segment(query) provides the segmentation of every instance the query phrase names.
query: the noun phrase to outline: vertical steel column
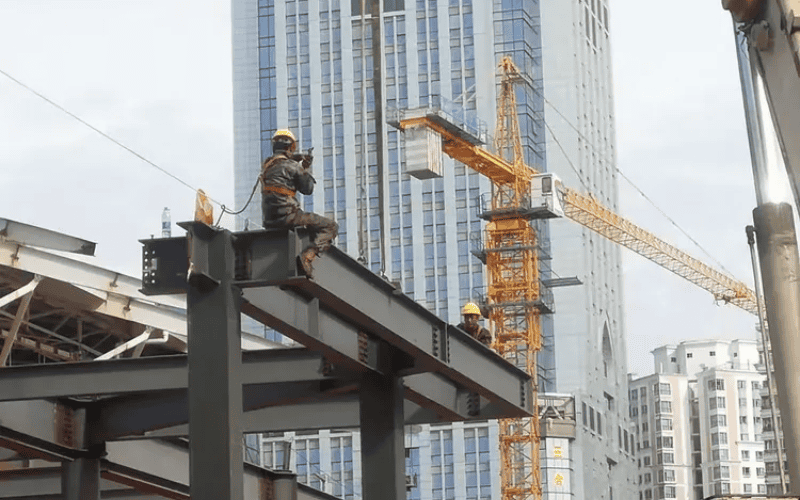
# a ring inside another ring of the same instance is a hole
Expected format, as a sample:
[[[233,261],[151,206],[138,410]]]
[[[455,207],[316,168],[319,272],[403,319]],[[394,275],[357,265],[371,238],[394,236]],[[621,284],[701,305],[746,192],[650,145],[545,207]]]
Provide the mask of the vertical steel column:
[[[772,351],[770,345],[768,329],[765,316],[761,279],[759,272],[760,267],[758,263],[755,247],[755,229],[752,225],[746,227],[747,240],[751,255],[751,259],[754,277],[754,287],[757,299],[757,307],[766,371],[766,380],[770,405],[770,412],[773,431],[776,441],[776,448],[778,461],[781,465],[779,468],[781,484],[781,493],[785,495],[787,490],[786,474],[783,465],[785,459],[779,433],[781,428],[778,421],[776,409],[776,385],[774,379],[772,356]]]
[[[243,500],[242,393],[241,370],[240,309],[240,290],[233,286],[235,260],[231,232],[214,229],[198,222],[185,225],[188,231],[190,257],[189,286],[187,294],[189,435],[190,441],[190,493],[192,500]]]
[[[780,409],[789,466],[790,492],[796,494],[800,489],[799,447],[800,429],[800,372],[797,361],[800,350],[800,274],[800,260],[791,206],[786,203],[766,203],[753,210],[767,313],[769,337],[773,348],[773,360],[778,388]]]
[[[367,500],[406,500],[405,476],[404,424],[403,405],[404,399],[402,381],[396,377],[386,377],[371,373],[363,376],[360,388],[360,422],[362,459],[362,499]]]
[[[64,500],[100,500],[100,458],[79,458],[72,461],[66,461],[62,462],[62,474],[61,487]]]

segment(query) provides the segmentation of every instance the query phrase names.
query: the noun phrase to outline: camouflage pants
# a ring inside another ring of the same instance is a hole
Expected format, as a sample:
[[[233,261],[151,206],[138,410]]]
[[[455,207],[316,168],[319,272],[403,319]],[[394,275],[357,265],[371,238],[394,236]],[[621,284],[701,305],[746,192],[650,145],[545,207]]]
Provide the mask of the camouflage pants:
[[[310,232],[311,242],[311,246],[315,248],[320,252],[326,251],[331,245],[332,240],[338,235],[338,224],[333,220],[312,212],[305,212],[299,209],[295,209],[288,213],[268,220],[265,216],[264,227],[291,227],[305,226]],[[264,210],[265,215],[269,210]]]

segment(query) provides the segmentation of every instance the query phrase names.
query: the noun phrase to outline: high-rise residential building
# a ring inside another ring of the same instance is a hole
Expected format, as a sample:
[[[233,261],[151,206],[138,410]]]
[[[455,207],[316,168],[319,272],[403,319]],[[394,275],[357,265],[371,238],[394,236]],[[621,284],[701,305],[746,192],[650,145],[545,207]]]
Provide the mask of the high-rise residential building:
[[[474,242],[480,241],[484,224],[478,217],[482,196],[490,196],[490,182],[460,163],[444,158],[443,177],[421,181],[404,173],[404,135],[386,123],[393,110],[432,107],[455,109],[493,129],[496,113],[496,66],[503,55],[511,55],[525,77],[516,88],[524,161],[536,169],[557,172],[569,185],[587,189],[613,209],[617,206],[607,0],[568,0],[540,5],[539,0],[383,0],[232,0],[236,203],[239,207],[248,199],[262,160],[271,154],[270,137],[277,128],[293,129],[303,150],[313,147],[316,191],[302,200],[305,208],[336,219],[341,229],[336,245],[394,283],[407,294],[450,323],[458,323],[462,304],[483,297],[486,279],[482,263],[471,254]],[[554,469],[569,467],[572,474],[553,473],[551,497],[626,498],[632,489],[632,453],[617,436],[616,429],[628,429],[625,346],[621,312],[619,249],[566,221],[537,222],[541,255],[550,254],[561,276],[578,276],[583,286],[557,290],[556,317],[543,317],[543,348],[538,361],[539,391],[572,395],[573,419],[585,421],[566,442],[542,448]],[[441,462],[440,476],[420,481],[408,491],[415,498],[499,498],[499,479],[492,464],[498,461],[496,422],[475,426],[491,442],[490,455],[479,459],[474,474]],[[446,433],[466,454],[469,425],[416,428],[408,445],[417,439],[421,462],[434,459],[433,432],[445,447]],[[238,228],[259,226],[260,214],[257,199],[249,208]],[[554,123],[546,133],[545,118]]]
[[[637,450],[639,499],[644,500],[672,499],[699,500],[714,495],[766,493],[762,403],[761,393],[766,377],[761,368],[757,343],[753,340],[717,341],[685,341],[676,346],[663,346],[655,350],[655,374],[629,381],[630,416],[634,423],[634,438]]]
[[[762,436],[764,443],[764,457],[766,478],[766,491],[768,495],[782,495],[790,490],[790,486],[787,457],[778,402],[780,396],[777,389],[774,367],[771,356],[765,356],[763,342],[759,346],[761,365],[759,369],[766,374],[770,370],[769,376],[762,385],[760,396],[762,401],[761,406]],[[770,381],[772,386],[772,395],[770,391]],[[781,463],[783,468],[781,472]]]

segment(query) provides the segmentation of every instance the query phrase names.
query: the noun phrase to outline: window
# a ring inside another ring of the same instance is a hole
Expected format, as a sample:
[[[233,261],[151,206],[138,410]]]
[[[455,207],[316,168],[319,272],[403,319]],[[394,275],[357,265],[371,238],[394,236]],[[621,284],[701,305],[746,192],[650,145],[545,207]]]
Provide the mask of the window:
[[[643,433],[644,433],[648,432],[649,428],[648,427],[648,422],[642,422],[641,428],[642,432]]]
[[[656,442],[657,448],[673,448],[673,437],[669,436],[666,436],[662,437],[658,437],[656,438]]]
[[[649,484],[651,481],[651,477],[652,479],[651,473],[645,473],[644,476],[644,482],[645,484]]]
[[[687,353],[687,358],[691,358],[693,357],[693,353],[689,352],[691,353]]]
[[[723,427],[727,425],[726,422],[726,415],[722,414],[723,415],[711,415],[710,418],[710,427],[714,428],[717,427]]]
[[[632,389],[630,392],[630,399],[633,400],[637,400],[638,398],[638,389]]]
[[[593,407],[589,406],[589,417],[590,427],[593,432],[595,429],[595,412]]]
[[[746,483],[744,484],[743,485],[743,492],[746,493],[752,493],[752,484]]]
[[[757,467],[756,469],[756,473],[757,477],[764,477],[765,475],[765,468],[761,467]]]
[[[751,471],[750,467],[742,467],[742,476],[744,477],[748,477],[748,479],[751,475]]]
[[[740,389],[745,389],[746,387],[746,381],[744,380],[737,380],[737,388]]]
[[[647,392],[646,387],[641,387],[639,391],[640,391],[640,398],[642,399],[646,398],[646,396]]]
[[[658,404],[659,404],[658,408],[660,413],[671,413],[671,402],[669,401],[659,401]]]
[[[641,410],[641,415],[647,415],[648,411],[648,406],[646,405],[642,405]]]
[[[738,404],[740,408],[746,408],[747,406],[747,398],[738,398]]]
[[[676,363],[677,362],[677,358],[675,357],[671,357],[671,361],[672,363]]]
[[[658,452],[657,455],[657,464],[661,465],[662,464],[674,464],[674,453],[670,452]]]
[[[709,391],[720,390],[724,390],[724,380],[722,379],[709,379],[707,382],[708,389]]]
[[[659,383],[659,394],[664,395],[670,395],[671,393],[671,385],[668,383]]]
[[[756,451],[755,454],[755,459],[760,462],[763,461],[763,451]]]
[[[741,453],[741,457],[742,461],[749,461],[750,457],[750,451],[748,450],[742,450]]]
[[[673,429],[672,424],[672,418],[661,418],[656,420],[656,431],[670,431]]]
[[[761,385],[760,381],[752,381],[752,387],[753,391],[757,391],[761,389]]]
[[[729,466],[720,466],[720,471],[722,480],[723,479],[729,479],[730,475]]]
[[[712,357],[716,356],[715,355],[715,351],[710,351],[709,354]]]
[[[758,491],[758,493],[766,493],[766,485],[764,484],[759,484],[757,485]]]
[[[722,448],[718,449],[713,449],[712,452],[712,460],[717,461],[724,460],[728,460],[729,458],[729,452],[727,448]]]
[[[587,409],[587,405],[584,401],[582,404],[582,417],[583,425],[585,426],[589,425],[587,424],[588,416]]]
[[[740,416],[739,421],[741,425],[747,425],[747,416]]]
[[[644,459],[644,466],[650,466],[651,464],[651,460],[649,456],[645,456]]]
[[[636,418],[638,415],[638,407],[634,406],[630,408],[630,417],[632,418]]]
[[[667,499],[671,499],[676,498],[676,487],[674,486],[664,486],[659,488],[659,489],[664,491],[662,492],[661,498]]]
[[[711,410],[718,409],[724,409],[726,406],[725,401],[725,397],[717,396],[719,397],[713,397],[709,398],[709,407]]]
[[[675,482],[675,471],[672,469],[663,469],[658,472],[658,476],[659,482]]]

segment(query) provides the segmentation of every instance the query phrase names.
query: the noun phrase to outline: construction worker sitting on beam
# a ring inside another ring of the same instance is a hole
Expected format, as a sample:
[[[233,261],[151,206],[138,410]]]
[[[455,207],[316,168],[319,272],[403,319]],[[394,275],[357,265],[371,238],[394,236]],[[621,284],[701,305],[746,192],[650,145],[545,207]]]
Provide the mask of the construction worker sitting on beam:
[[[265,228],[284,227],[289,228],[304,226],[310,231],[311,243],[299,256],[300,264],[308,278],[312,277],[312,262],[322,252],[327,250],[338,233],[338,224],[333,220],[315,213],[303,211],[296,197],[296,191],[308,196],[313,193],[315,180],[310,171],[313,158],[310,154],[300,155],[294,153],[297,147],[296,139],[289,129],[281,129],[274,134],[272,140],[273,155],[262,163],[260,178],[262,186],[262,206],[263,224]]]
[[[484,345],[490,346],[492,340],[491,333],[485,328],[480,325],[479,320],[481,316],[480,308],[474,303],[466,303],[462,310],[463,322],[456,326],[465,331]]]

